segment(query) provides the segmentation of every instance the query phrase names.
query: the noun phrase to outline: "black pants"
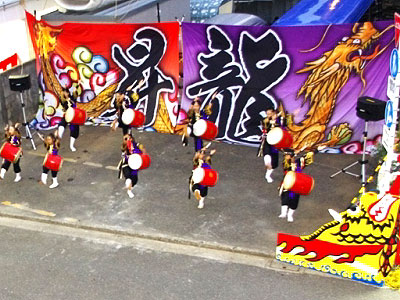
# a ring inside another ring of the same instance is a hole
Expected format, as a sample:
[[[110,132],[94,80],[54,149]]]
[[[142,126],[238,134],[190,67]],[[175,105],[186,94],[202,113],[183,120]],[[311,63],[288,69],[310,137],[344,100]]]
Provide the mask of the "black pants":
[[[79,125],[69,124],[70,132],[70,136],[76,139],[79,137]],[[64,127],[68,124],[65,119],[64,117],[60,122],[59,124],[59,128],[60,126]]]
[[[57,177],[58,171],[51,171],[52,176],[53,178]],[[43,173],[48,174],[49,170],[49,169],[44,166],[43,167]]]
[[[122,117],[118,117],[118,127],[121,128],[122,128],[123,134],[124,135],[128,134],[130,128],[129,126],[124,124],[122,121]]]
[[[208,186],[206,186],[198,184],[194,184],[192,187],[192,191],[193,193],[197,190],[199,190],[201,197],[206,197],[208,193]]]
[[[137,184],[138,180],[138,175],[136,174],[132,174],[132,169],[128,166],[126,166],[122,168],[123,176],[124,174],[125,179],[131,179],[132,183],[132,187],[133,187]]]
[[[299,201],[300,195],[296,193],[290,191],[286,191],[281,193],[281,205],[284,206],[288,206],[289,208],[294,210],[297,209]]]
[[[14,163],[13,164],[14,171],[15,173],[19,173],[21,172],[20,163],[20,159],[19,159]],[[4,163],[3,163],[1,168],[5,168],[3,169],[8,170],[11,164],[11,161],[5,160],[4,159]]]
[[[271,158],[271,163],[272,169],[276,169],[278,167],[279,161],[279,154],[274,147],[265,142],[263,149],[263,155],[269,155]]]

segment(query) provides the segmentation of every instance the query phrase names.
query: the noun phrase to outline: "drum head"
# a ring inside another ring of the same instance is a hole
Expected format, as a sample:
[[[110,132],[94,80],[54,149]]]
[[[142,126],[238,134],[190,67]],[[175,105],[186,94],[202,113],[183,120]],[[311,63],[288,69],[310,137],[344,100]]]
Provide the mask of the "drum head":
[[[126,125],[130,125],[132,122],[134,118],[135,113],[133,109],[125,109],[122,115],[122,122]]]
[[[277,127],[275,127],[268,132],[267,137],[267,143],[271,145],[274,145],[280,142],[281,141],[283,136],[283,132],[281,128]]]
[[[131,169],[136,170],[140,169],[140,168],[142,165],[142,158],[140,154],[135,153],[135,154],[130,155],[128,159],[128,164]]]
[[[207,124],[206,120],[201,119],[197,121],[196,121],[193,126],[193,133],[194,135],[199,137],[203,135],[207,130]]]
[[[75,116],[75,112],[74,108],[70,107],[71,108],[68,108],[65,114],[65,119],[67,123],[69,123],[73,120]]]
[[[283,188],[286,190],[290,190],[293,186],[296,180],[296,173],[293,171],[289,171],[284,178],[283,183]]]
[[[204,180],[205,173],[204,169],[200,167],[196,168],[193,172],[192,179],[195,184],[202,182],[203,178]]]

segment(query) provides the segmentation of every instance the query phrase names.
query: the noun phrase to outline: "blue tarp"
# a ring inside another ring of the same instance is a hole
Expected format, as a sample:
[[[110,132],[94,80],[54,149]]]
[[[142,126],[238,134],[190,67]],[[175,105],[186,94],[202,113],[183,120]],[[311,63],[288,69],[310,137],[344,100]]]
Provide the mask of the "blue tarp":
[[[234,13],[230,13],[228,14],[223,14],[217,15],[203,22],[208,24],[229,25],[251,26],[262,26],[267,25],[265,21],[257,16],[252,15],[248,14]]]
[[[309,25],[324,25],[331,24],[354,23],[358,21],[364,14],[373,2],[375,0],[302,0],[287,12],[272,25],[275,26]]]

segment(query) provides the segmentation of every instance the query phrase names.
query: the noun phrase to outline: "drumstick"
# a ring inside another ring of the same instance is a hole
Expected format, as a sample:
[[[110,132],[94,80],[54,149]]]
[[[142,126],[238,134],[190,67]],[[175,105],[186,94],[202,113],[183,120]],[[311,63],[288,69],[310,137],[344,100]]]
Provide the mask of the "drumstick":
[[[195,97],[195,101],[198,99],[200,94],[201,94],[202,90],[201,88],[198,93]]]
[[[283,191],[283,183],[282,183],[279,190],[279,195],[280,197]]]
[[[136,84],[137,80],[135,80],[131,85],[126,88],[127,91],[132,90],[134,85]]]
[[[216,92],[214,92],[214,94],[212,95],[212,99],[210,100],[214,100],[218,94],[219,95],[222,91],[223,93],[224,89]]]

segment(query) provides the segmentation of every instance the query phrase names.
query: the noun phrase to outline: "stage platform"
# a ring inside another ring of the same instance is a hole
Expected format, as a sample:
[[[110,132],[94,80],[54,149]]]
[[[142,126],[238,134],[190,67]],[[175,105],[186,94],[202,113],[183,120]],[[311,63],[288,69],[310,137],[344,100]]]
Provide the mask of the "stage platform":
[[[69,129],[65,132],[60,153],[65,159],[59,178],[60,186],[53,191],[39,183],[45,149],[37,138],[38,151],[32,151],[29,141],[23,140],[24,154],[21,163],[23,180],[14,184],[14,174],[11,167],[0,185],[0,214],[59,223],[90,228],[96,228],[180,243],[235,250],[273,257],[275,252],[277,232],[283,232],[299,235],[311,233],[321,225],[333,219],[327,209],[344,210],[360,188],[360,180],[343,173],[330,180],[329,175],[361,157],[360,155],[343,155],[321,154],[316,155],[315,163],[305,169],[305,173],[312,175],[315,180],[315,190],[308,196],[301,196],[294,223],[278,218],[280,211],[280,199],[278,195],[278,187],[282,177],[281,158],[280,167],[273,173],[274,183],[268,184],[264,178],[263,159],[255,156],[258,149],[221,143],[212,143],[217,150],[212,166],[219,172],[219,183],[210,190],[203,209],[198,209],[195,198],[188,199],[188,178],[192,170],[193,140],[189,141],[189,147],[182,147],[181,138],[173,135],[133,131],[137,141],[144,144],[152,159],[151,168],[140,172],[138,185],[134,188],[135,198],[129,199],[123,187],[125,181],[117,179],[117,167],[121,153],[122,131],[111,132],[109,127],[87,127],[81,128],[81,135],[75,145],[79,151],[72,153],[69,149]],[[56,214],[49,217],[36,209]],[[353,169],[356,173],[360,172],[360,166]],[[47,184],[51,183],[50,173]]]

